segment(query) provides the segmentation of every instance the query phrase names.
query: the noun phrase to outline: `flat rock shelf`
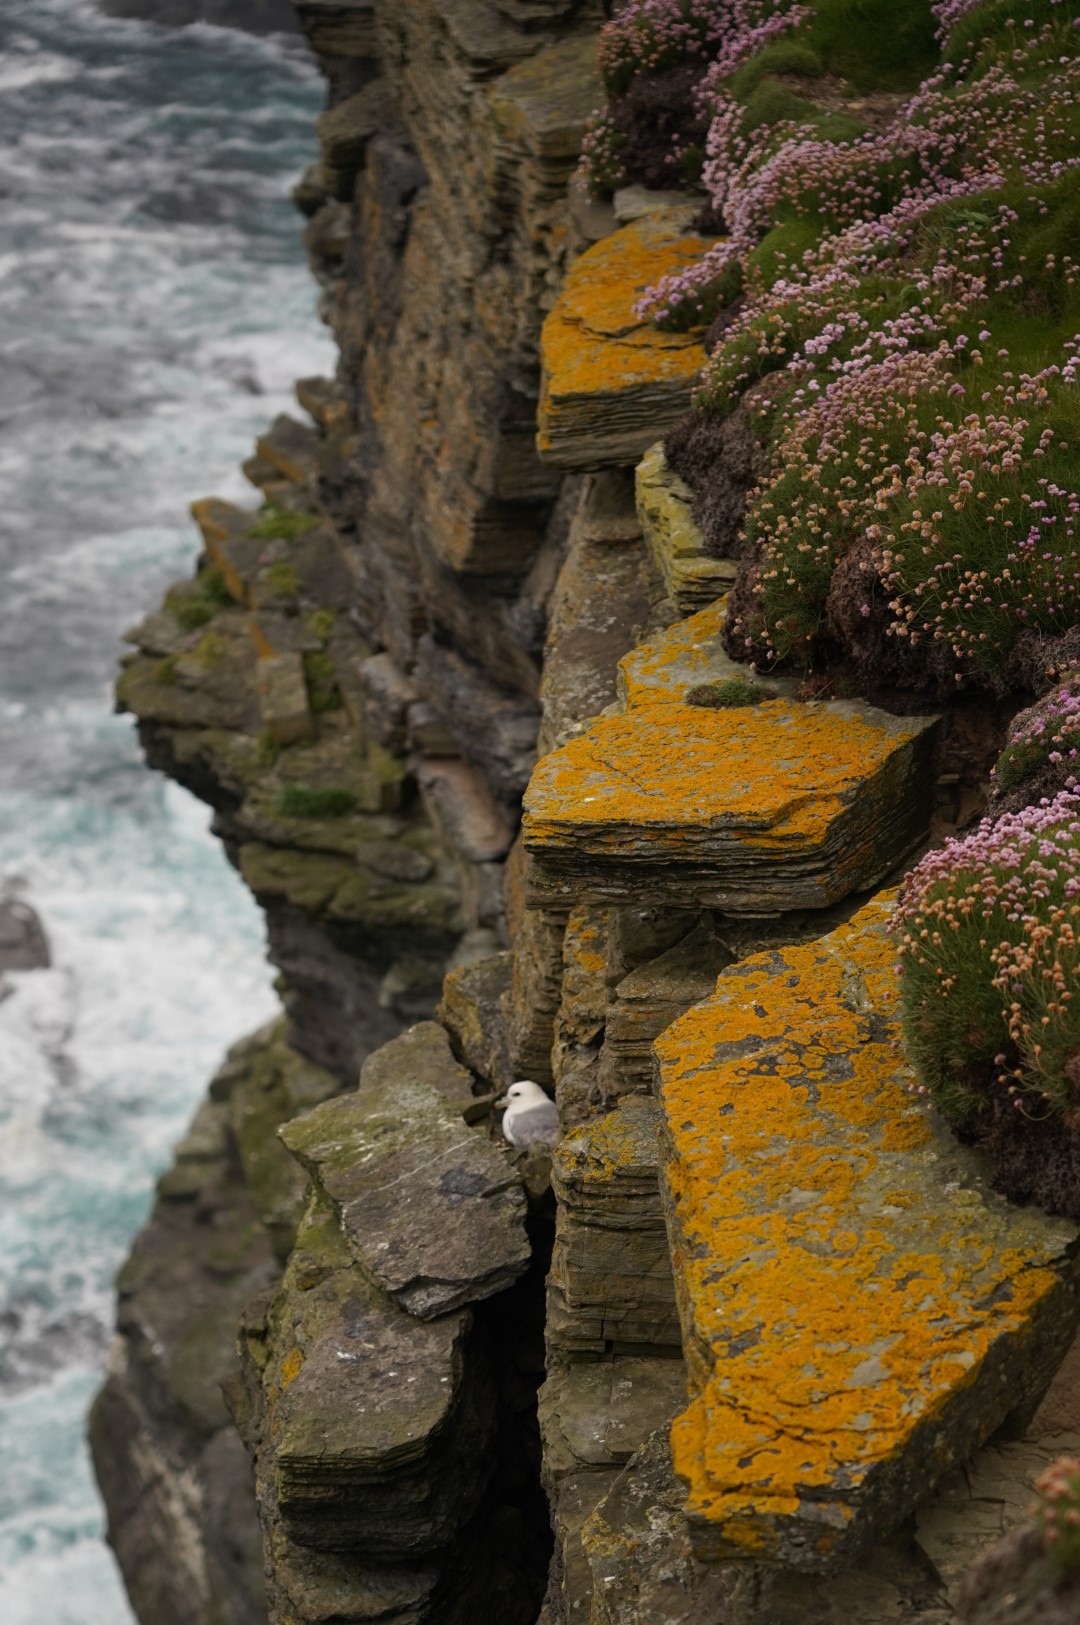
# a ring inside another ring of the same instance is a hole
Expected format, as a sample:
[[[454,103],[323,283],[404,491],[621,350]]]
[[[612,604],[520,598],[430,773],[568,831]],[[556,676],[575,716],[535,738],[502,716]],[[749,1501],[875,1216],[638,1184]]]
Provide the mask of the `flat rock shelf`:
[[[675,1467],[687,1486],[686,1513],[695,1553],[706,1560],[743,1557],[814,1572],[849,1564],[898,1526],[925,1493],[1007,1419],[1036,1401],[1067,1348],[1078,1320],[1074,1225],[1010,1205],[991,1191],[983,1163],[919,1105],[902,1047],[887,923],[892,895],[882,894],[844,925],[815,943],[757,955],[721,973],[715,993],[658,1038],[663,1186],[692,1399],[671,1432]]]
[[[596,721],[585,733],[539,762],[525,797],[524,845],[531,858],[530,901],[542,907],[566,906],[581,899],[720,908],[735,913],[766,915],[807,907],[824,907],[880,881],[925,836],[930,808],[930,754],[935,718],[896,718],[857,702],[792,702],[777,700],[725,711],[673,703]]]

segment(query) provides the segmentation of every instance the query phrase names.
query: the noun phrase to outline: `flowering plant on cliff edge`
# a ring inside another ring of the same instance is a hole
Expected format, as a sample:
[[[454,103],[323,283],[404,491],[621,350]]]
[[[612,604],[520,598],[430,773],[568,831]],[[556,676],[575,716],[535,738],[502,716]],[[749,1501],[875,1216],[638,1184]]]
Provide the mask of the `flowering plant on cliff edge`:
[[[906,879],[891,927],[898,946],[901,1002],[908,1051],[924,1091],[959,1132],[990,1151],[1000,1187],[1018,1200],[1035,1200],[1054,1211],[1080,1218],[1080,793],[1074,783],[1053,799],[981,824],[973,833],[928,853]]]

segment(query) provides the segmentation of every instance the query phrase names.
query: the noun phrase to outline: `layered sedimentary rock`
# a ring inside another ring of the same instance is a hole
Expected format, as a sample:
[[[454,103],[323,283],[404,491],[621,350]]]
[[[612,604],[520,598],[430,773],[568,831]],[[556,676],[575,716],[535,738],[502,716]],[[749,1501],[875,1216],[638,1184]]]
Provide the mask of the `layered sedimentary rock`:
[[[981,1163],[920,1107],[901,1043],[885,901],[874,901],[846,925],[816,943],[746,960],[721,975],[714,995],[679,1020],[657,1042],[663,1122],[663,1177],[692,1400],[672,1430],[675,1468],[688,1484],[686,1515],[695,1552],[707,1558],[751,1557],[809,1570],[843,1566],[888,1534],[952,1465],[962,1462],[1010,1414],[1037,1399],[1068,1345],[1079,1315],[1072,1225],[1012,1207],[989,1190]]]
[[[723,711],[673,704],[603,719],[540,763],[525,798],[524,845],[532,860],[529,890],[534,901],[550,908],[584,895],[603,900],[710,906],[737,913],[767,914],[808,907],[823,907],[879,879],[916,845],[927,829],[930,805],[930,749],[934,719],[898,719],[855,702],[795,704],[779,700]]]
[[[692,264],[709,244],[690,229],[696,211],[692,205],[643,216],[592,246],[571,268],[557,306],[545,322],[542,341],[543,389],[539,407],[537,444],[546,463],[571,469],[635,463],[647,446],[687,410],[692,384],[705,359],[699,335],[660,331],[635,314],[636,300],[660,277]]]
[[[628,1096],[613,1111],[564,1137],[554,1156],[552,1179],[559,1206],[549,1291],[548,1343],[564,1351],[601,1355],[622,1348],[649,1347],[677,1351],[681,1344],[672,1273],[658,1179],[658,1112],[654,1100]]]
[[[706,553],[701,533],[693,518],[692,494],[688,486],[667,464],[661,444],[650,447],[635,468],[635,486],[638,511],[647,545],[670,595],[681,615],[688,615],[711,604],[732,585],[738,568],[733,560],[715,558]]]
[[[118,1338],[112,1352],[108,1379],[91,1414],[90,1441],[109,1516],[109,1533],[138,1616],[165,1625],[197,1618],[211,1625],[257,1625],[266,1618],[261,1534],[250,1489],[250,1466],[229,1420],[220,1387],[237,1376],[236,1336],[239,1319],[250,1297],[273,1281],[293,1242],[304,1202],[304,1178],[275,1138],[281,1121],[335,1092],[337,1081],[286,1045],[280,1023],[233,1048],[160,1185],[155,1209],[119,1278]]]
[[[462,1114],[471,1101],[472,1077],[454,1061],[444,1029],[433,1022],[416,1026],[368,1059],[361,1070],[359,1090],[297,1118],[281,1132],[284,1143],[330,1199],[351,1252],[364,1272],[409,1313],[427,1321],[507,1288],[528,1267],[530,1248],[524,1225],[525,1199],[516,1174],[486,1136],[469,1130]]]

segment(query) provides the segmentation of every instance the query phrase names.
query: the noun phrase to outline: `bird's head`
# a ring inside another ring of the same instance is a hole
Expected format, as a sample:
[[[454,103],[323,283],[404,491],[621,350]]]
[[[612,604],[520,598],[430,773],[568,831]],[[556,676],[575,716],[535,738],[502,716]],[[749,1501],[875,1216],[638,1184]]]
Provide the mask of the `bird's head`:
[[[496,1107],[508,1107],[515,1104],[536,1105],[548,1101],[549,1097],[540,1085],[531,1080],[519,1080],[511,1085],[503,1096],[494,1103]]]

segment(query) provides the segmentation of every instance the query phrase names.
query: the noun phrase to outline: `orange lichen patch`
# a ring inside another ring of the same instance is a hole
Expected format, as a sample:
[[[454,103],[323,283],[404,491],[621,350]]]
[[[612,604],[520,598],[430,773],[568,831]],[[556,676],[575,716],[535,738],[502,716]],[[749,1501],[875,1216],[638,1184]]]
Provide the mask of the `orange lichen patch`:
[[[653,641],[639,646],[623,657],[618,666],[618,693],[628,709],[682,701],[687,689],[693,685],[734,676],[746,677],[748,669],[733,662],[723,649],[721,637],[726,617],[727,597],[724,596],[659,634]]]
[[[848,1561],[903,1520],[917,1500],[1037,1389],[1072,1334],[1077,1316],[1069,1252],[1076,1227],[1008,1206],[989,1190],[980,1163],[918,1104],[901,1042],[892,946],[884,932],[892,897],[883,894],[842,927],[815,943],[761,954],[721,973],[715,994],[671,1026],[656,1043],[661,1082],[663,1180],[693,1400],[671,1432],[676,1469],[688,1484],[687,1514],[701,1556],[752,1555],[811,1569]]]
[[[697,261],[709,246],[708,240],[680,229],[678,217],[664,214],[635,221],[595,244],[571,266],[558,302],[545,321],[541,341],[542,382],[537,443],[542,457],[563,466],[595,466],[606,461],[633,461],[688,404],[691,387],[706,358],[698,334],[664,332],[634,316],[633,307],[644,291],[662,276]]]
[[[283,1392],[299,1374],[304,1364],[304,1357],[300,1350],[294,1347],[284,1358],[281,1365],[280,1378],[280,1387]]]
[[[642,1103],[636,1100],[628,1104],[622,1102],[616,1110],[575,1130],[563,1138],[553,1153],[552,1178],[556,1189],[571,1187],[586,1191],[590,1186],[605,1187],[622,1172],[631,1172],[656,1167],[656,1128],[655,1109],[650,1101]]]
[[[208,556],[221,575],[231,596],[237,603],[245,603],[247,595],[246,585],[231,556],[229,544],[244,536],[253,522],[253,514],[217,498],[204,498],[191,503],[190,511],[198,527]]]
[[[894,718],[861,705],[774,701],[720,712],[671,702],[596,721],[584,734],[540,760],[526,795],[523,840],[534,861],[530,881],[534,901],[572,899],[575,882],[591,897],[675,900],[671,888],[682,880],[693,899],[756,912],[819,905],[874,882],[920,838],[925,821],[930,718]]]

